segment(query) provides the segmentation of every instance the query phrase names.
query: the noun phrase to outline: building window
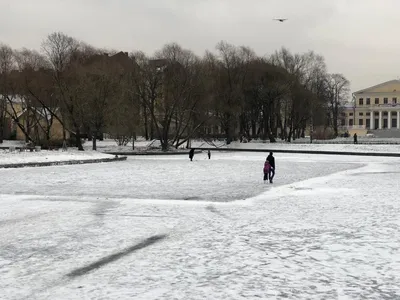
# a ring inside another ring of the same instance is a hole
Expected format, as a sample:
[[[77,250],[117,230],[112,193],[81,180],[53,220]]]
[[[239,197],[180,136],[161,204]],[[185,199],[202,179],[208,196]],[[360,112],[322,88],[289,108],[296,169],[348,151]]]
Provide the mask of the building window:
[[[358,122],[359,120],[359,125],[365,125],[363,123],[363,119],[359,119]]]
[[[359,112],[359,116],[363,116],[363,112]]]
[[[359,101],[359,105],[363,105],[363,98],[360,98]]]
[[[353,126],[353,119],[349,119],[349,126]]]
[[[341,126],[345,126],[345,119],[341,119]]]
[[[370,105],[370,98],[366,98],[366,105]]]
[[[397,104],[397,99],[398,98],[394,97],[392,99],[392,104]]]
[[[375,104],[379,104],[379,98],[375,98]]]
[[[353,113],[349,113],[349,116],[353,116]]]
[[[388,98],[384,98],[384,104],[388,104]]]
[[[367,111],[366,116],[370,116],[370,112],[368,112]]]
[[[389,113],[385,112],[384,111],[383,116],[387,116],[388,114]]]

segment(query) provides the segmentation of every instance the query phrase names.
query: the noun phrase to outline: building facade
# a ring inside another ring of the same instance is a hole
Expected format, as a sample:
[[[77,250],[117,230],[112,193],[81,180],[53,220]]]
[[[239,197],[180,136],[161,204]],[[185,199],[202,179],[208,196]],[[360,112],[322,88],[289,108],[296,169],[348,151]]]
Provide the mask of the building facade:
[[[400,80],[392,80],[353,93],[354,104],[350,106],[346,106],[343,113],[344,117],[344,127],[348,128],[351,130],[375,130],[396,129],[400,130]]]

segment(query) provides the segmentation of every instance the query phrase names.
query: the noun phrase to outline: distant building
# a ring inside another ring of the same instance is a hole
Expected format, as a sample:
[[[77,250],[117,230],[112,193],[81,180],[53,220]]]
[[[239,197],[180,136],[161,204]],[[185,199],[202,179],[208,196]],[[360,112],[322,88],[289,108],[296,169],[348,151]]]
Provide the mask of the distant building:
[[[354,104],[345,106],[342,116],[342,129],[347,129],[350,133],[355,132],[364,134],[372,130],[400,130],[400,80],[391,80],[353,93]]]

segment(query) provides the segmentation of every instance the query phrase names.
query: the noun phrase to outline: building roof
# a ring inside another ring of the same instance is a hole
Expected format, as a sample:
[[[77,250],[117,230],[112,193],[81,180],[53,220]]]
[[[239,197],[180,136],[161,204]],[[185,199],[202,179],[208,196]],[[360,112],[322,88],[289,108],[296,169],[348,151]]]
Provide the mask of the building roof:
[[[50,121],[53,116],[51,112],[51,111],[46,108],[36,108],[32,111],[35,112],[40,116],[48,121]],[[18,118],[25,114],[28,110],[25,108],[17,114],[17,118]],[[59,109],[60,108],[55,108],[53,112],[54,113],[56,113]]]
[[[366,88],[355,92],[353,93],[356,94],[363,93],[376,88],[382,87],[389,84],[400,84],[400,80],[396,79],[394,80],[392,80],[381,83],[377,85]]]

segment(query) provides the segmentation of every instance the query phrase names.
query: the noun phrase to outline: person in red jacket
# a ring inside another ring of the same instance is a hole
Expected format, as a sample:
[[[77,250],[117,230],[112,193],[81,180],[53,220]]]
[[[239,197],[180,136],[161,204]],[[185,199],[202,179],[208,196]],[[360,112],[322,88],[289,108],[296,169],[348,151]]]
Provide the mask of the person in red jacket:
[[[271,166],[268,160],[266,160],[264,164],[263,173],[264,173],[264,177],[263,179],[265,184],[266,180],[268,180],[270,176]]]

